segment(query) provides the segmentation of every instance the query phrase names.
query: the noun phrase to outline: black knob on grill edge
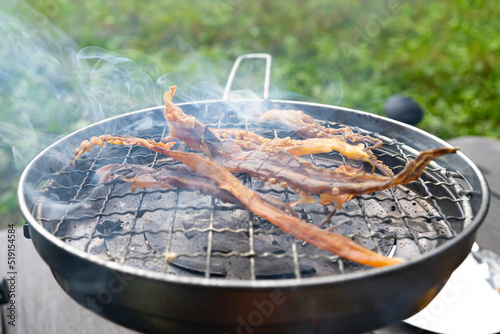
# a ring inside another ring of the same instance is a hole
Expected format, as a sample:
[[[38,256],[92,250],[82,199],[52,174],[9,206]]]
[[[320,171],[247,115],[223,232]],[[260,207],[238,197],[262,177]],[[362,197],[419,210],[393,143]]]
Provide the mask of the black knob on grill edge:
[[[29,223],[25,222],[24,226],[23,227],[23,234],[26,239],[31,239],[29,228]]]
[[[386,102],[384,108],[384,112],[388,117],[411,125],[415,125],[421,121],[423,117],[423,111],[420,105],[410,97],[399,95],[394,95],[389,98]]]

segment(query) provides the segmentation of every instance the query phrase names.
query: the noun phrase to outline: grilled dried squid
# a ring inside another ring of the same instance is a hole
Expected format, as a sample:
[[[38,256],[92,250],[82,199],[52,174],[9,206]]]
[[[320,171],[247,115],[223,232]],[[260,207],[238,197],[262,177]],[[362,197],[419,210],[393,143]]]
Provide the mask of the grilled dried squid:
[[[75,153],[75,160],[86,151],[90,151],[94,145],[101,145],[108,143],[118,145],[138,145],[168,156],[186,165],[188,168],[216,184],[218,188],[231,194],[243,205],[251,211],[281,228],[285,232],[299,239],[348,259],[359,263],[377,267],[399,263],[404,261],[398,258],[389,258],[360,246],[348,238],[308,223],[261,198],[255,191],[244,186],[232,173],[244,172],[261,180],[278,180],[305,194],[318,194],[323,204],[332,203],[339,207],[354,196],[408,183],[419,178],[427,164],[441,155],[455,152],[457,148],[438,148],[422,152],[395,176],[381,175],[365,172],[363,168],[357,168],[350,165],[344,165],[332,170],[318,167],[297,158],[286,150],[273,151],[252,149],[245,150],[233,140],[221,140],[209,129],[191,115],[187,115],[171,101],[176,87],[172,87],[165,95],[165,115],[170,131],[170,138],[179,139],[195,150],[202,151],[207,155],[172,150],[173,142],[160,142],[132,137],[103,135],[82,142],[80,148]],[[330,136],[342,135],[354,144],[372,140],[364,136],[353,135],[347,130],[339,134],[329,130],[324,130]],[[303,128],[295,131],[300,134],[307,133],[306,124],[318,131],[323,129],[304,121]],[[376,142],[371,143],[373,147],[380,145]]]
[[[285,150],[272,151],[264,150],[243,150],[237,142],[229,139],[221,141],[211,130],[193,116],[185,114],[182,110],[171,101],[176,90],[175,86],[165,93],[165,105],[164,112],[172,138],[179,139],[185,142],[194,150],[202,150],[217,163],[223,166],[232,173],[246,173],[260,180],[276,182],[288,186],[298,193],[320,195],[319,203],[325,205],[334,203],[338,209],[355,196],[390,188],[399,184],[406,184],[419,178],[427,164],[441,155],[455,152],[457,148],[439,148],[423,152],[401,172],[397,176],[381,175],[367,172],[361,167],[357,168],[349,164],[343,165],[334,170],[318,167],[295,157]],[[300,121],[294,127],[305,136],[307,132],[305,127],[309,125],[315,129],[314,133],[319,132],[328,136],[337,134],[338,129],[328,129],[311,122],[309,115],[295,113]],[[344,130],[343,134],[354,141],[362,141],[369,140],[373,145],[378,145],[377,140],[354,134],[349,130]]]
[[[368,249],[358,244],[346,237],[321,228],[315,225],[310,224],[299,218],[291,215],[260,198],[255,191],[244,186],[232,173],[209,158],[200,154],[177,151],[169,149],[176,143],[164,143],[132,137],[125,137],[104,135],[99,137],[94,137],[81,143],[81,147],[76,153],[76,160],[84,151],[90,151],[94,145],[102,145],[106,143],[118,145],[138,145],[168,156],[184,164],[192,170],[216,183],[219,188],[232,194],[248,209],[256,214],[281,228],[285,232],[300,240],[305,241],[325,250],[329,251],[342,257],[359,263],[375,267],[379,267],[401,263],[404,259],[396,258],[389,258]]]

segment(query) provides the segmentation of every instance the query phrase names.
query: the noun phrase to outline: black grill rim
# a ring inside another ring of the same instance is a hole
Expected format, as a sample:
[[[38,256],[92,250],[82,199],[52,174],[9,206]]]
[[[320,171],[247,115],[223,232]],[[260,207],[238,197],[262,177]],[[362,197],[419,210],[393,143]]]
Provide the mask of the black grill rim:
[[[291,279],[242,280],[232,279],[220,279],[178,276],[126,266],[110,261],[105,260],[79,250],[67,244],[53,235],[39,224],[28,209],[28,204],[26,200],[26,182],[32,167],[44,154],[69,138],[84,133],[89,128],[112,120],[147,111],[162,110],[164,106],[158,106],[135,111],[104,120],[90,125],[64,137],[48,147],[37,156],[25,169],[20,179],[18,191],[18,200],[21,210],[31,229],[58,247],[80,258],[95,264],[104,266],[110,269],[131,275],[135,275],[155,280],[188,285],[194,284],[207,287],[258,288],[288,288],[300,286],[314,286],[326,284],[337,284],[347,281],[364,279],[368,276],[373,278],[388,275],[395,271],[404,270],[409,267],[414,266],[435,256],[437,253],[451,249],[461,242],[466,236],[475,233],[486,215],[489,203],[489,192],[486,180],[478,168],[468,157],[459,151],[455,154],[471,169],[472,175],[476,178],[480,189],[474,188],[474,192],[480,191],[479,207],[472,220],[457,237],[449,240],[441,246],[403,264],[371,270],[366,272],[355,272],[331,276]],[[452,147],[448,143],[422,130],[415,128],[394,120],[365,112],[347,108],[313,103],[279,100],[270,100],[269,103],[274,103],[286,106],[294,106],[298,109],[302,107],[310,108],[314,107],[321,108],[322,112],[333,111],[348,113],[350,118],[358,117],[369,121],[376,125],[382,123],[384,127],[389,126],[397,128],[403,127],[423,139],[424,147],[428,141],[441,146]],[[207,101],[189,102],[176,104],[181,108],[187,105],[191,106],[212,103],[227,103],[222,100],[209,100]],[[261,104],[264,100],[238,100],[238,103],[252,102]],[[360,126],[364,129],[383,132],[383,128],[379,130],[370,129],[365,126]],[[421,150],[417,146],[415,150]]]

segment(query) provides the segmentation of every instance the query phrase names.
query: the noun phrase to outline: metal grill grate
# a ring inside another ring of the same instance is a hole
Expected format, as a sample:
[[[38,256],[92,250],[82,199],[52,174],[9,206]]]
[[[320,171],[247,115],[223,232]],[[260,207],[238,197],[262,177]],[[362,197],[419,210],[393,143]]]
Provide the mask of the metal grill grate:
[[[81,157],[74,169],[68,167],[45,171],[34,185],[40,195],[34,207],[34,216],[45,229],[71,246],[90,254],[125,265],[173,275],[230,278],[246,280],[300,278],[334,275],[370,269],[304,243],[284,233],[277,227],[246,210],[210,197],[176,189],[138,189],[132,194],[129,183],[99,184],[95,172],[99,168],[110,163],[141,164],[156,167],[178,163],[168,158],[140,147],[129,146],[125,147],[106,144]],[[393,189],[357,197],[343,207],[323,226],[352,238],[357,242],[382,254],[410,258],[429,251],[457,235],[473,219],[467,194],[472,191],[458,173],[446,170],[433,162],[419,181]],[[220,103],[206,103],[202,113],[206,126],[240,128],[256,132],[266,137],[294,135],[283,129],[264,129],[243,119],[242,123],[235,113],[220,112]],[[383,139],[384,147],[373,152],[396,173],[417,153],[404,143],[348,125],[355,131]],[[288,202],[298,200],[298,195],[277,185],[265,184],[246,175],[238,175],[239,179],[250,188],[277,196]],[[159,140],[169,131],[163,126],[156,126],[155,115],[147,127],[133,125],[112,134],[124,134]],[[320,224],[331,213],[331,208],[313,204],[295,206],[302,219],[314,224]],[[311,162],[320,167],[334,168],[348,161],[337,152],[308,157]],[[322,124],[329,127],[341,127],[347,125],[326,121]]]

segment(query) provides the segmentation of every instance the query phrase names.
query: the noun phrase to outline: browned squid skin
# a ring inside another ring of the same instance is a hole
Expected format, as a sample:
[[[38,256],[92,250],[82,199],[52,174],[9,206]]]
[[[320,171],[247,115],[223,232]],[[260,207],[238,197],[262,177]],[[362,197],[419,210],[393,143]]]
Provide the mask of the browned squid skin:
[[[245,151],[232,141],[219,141],[213,138],[210,129],[205,129],[203,151],[216,162],[235,174],[243,172],[258,179],[286,185],[298,192],[309,194],[325,194],[330,195],[329,199],[336,200],[336,206],[340,209],[346,200],[353,197],[338,195],[359,195],[390,187],[393,181],[391,177],[365,172],[363,168],[356,168],[350,165],[344,165],[334,170],[318,167],[313,164],[298,159],[285,151],[274,153],[256,150],[250,151]]]
[[[379,139],[368,136],[355,133],[348,127],[340,128],[337,129],[325,127],[315,121],[314,118],[306,114],[299,110],[270,110],[259,117],[259,121],[277,121],[282,123],[296,132],[301,138],[329,138],[338,137],[352,143],[364,143],[369,148],[377,148],[382,146],[383,142]]]
[[[225,168],[234,173],[244,172],[257,179],[272,180],[285,184],[298,192],[321,195],[319,203],[324,205],[334,203],[339,210],[343,204],[354,196],[391,188],[399,184],[406,184],[418,179],[428,164],[442,155],[456,152],[459,148],[438,148],[421,152],[415,159],[408,162],[403,170],[397,175],[393,177],[365,172],[362,167],[358,168],[348,164],[341,166],[334,170],[318,167],[313,164],[298,159],[283,150],[275,154],[263,151],[243,151],[236,143],[229,141],[218,141],[211,138],[212,134],[209,129],[205,130],[203,149],[205,153]]]
[[[75,160],[85,151],[89,152],[95,144],[101,146],[106,142],[117,145],[139,145],[168,156],[184,164],[197,173],[215,182],[220,189],[230,192],[248,209],[256,214],[281,228],[284,232],[288,233],[298,239],[309,243],[347,259],[363,264],[375,267],[380,267],[405,262],[399,258],[389,258],[368,249],[341,235],[322,229],[315,225],[309,224],[297,217],[291,215],[261,199],[255,191],[244,186],[236,177],[223,167],[206,157],[199,154],[174,151],[170,149],[175,143],[157,143],[152,140],[147,140],[139,138],[103,135],[99,137],[94,137],[89,141],[84,141],[76,155]]]
[[[457,152],[460,148],[455,147],[453,148],[437,148],[421,152],[417,155],[415,159],[408,161],[404,169],[394,177],[393,183],[394,185],[401,184],[407,184],[418,179],[422,174],[427,165],[432,161],[445,154],[449,154]]]
[[[269,139],[252,132],[238,129],[224,129],[208,128],[218,139],[225,140],[229,139],[234,142],[241,148],[246,151],[251,151],[255,150],[264,151],[275,155],[281,151],[285,151],[296,157],[313,154],[328,153],[335,151],[340,153],[348,159],[366,162],[372,165],[373,169],[380,164],[369,150],[365,148],[363,144],[354,145],[342,140],[335,138],[310,138],[302,140],[294,140],[289,137]],[[201,142],[200,132],[202,123],[197,122],[197,134],[194,138],[200,138],[194,141],[192,137],[186,137],[186,141],[190,139],[190,148],[198,149]],[[174,131],[176,136],[168,135],[161,140],[166,143],[183,137],[176,134],[180,131]],[[388,167],[384,166],[380,169],[385,175],[392,176],[393,174]],[[174,127],[182,122],[175,123],[171,121],[171,125]],[[181,145],[187,145],[184,141]]]
[[[191,191],[198,191],[205,195],[215,196],[225,202],[230,203],[239,204],[239,202],[234,196],[227,192],[222,190],[213,182],[192,171],[184,165],[172,165],[155,168],[141,165],[116,163],[101,167],[96,172],[98,175],[101,183],[109,183],[115,181],[127,182],[131,183],[131,190],[134,191],[138,188],[169,189],[180,188]]]
[[[361,135],[353,132],[349,127],[345,127],[336,129],[323,126],[315,121],[314,118],[306,114],[299,110],[270,110],[259,117],[259,122],[272,121],[281,123],[293,130],[302,138],[321,138],[336,139],[351,144],[363,143],[366,146],[364,151],[369,157],[361,161],[366,161],[385,175],[390,176],[394,176],[393,172],[372,153],[371,149],[382,147],[383,142],[379,139],[366,135]]]
[[[204,152],[232,173],[246,173],[260,180],[280,183],[285,186],[289,186],[296,191],[308,194],[326,194],[321,200],[321,204],[328,204],[327,199],[335,202],[338,209],[353,196],[388,188],[392,181],[391,177],[364,172],[363,168],[340,168],[333,170],[322,168],[298,159],[287,152],[280,150],[276,153],[257,150],[245,151],[232,140],[219,140],[210,129],[190,115],[186,115],[182,110],[171,101],[177,87],[173,86],[165,95],[165,103],[164,112],[170,131],[170,138],[180,139],[186,143],[194,150],[200,150],[204,147]]]
[[[367,162],[387,176],[393,176],[392,171],[375,157],[368,147],[364,147],[362,143],[376,147],[382,146],[382,142],[369,136],[362,136],[353,132],[348,128],[331,129],[319,125],[309,116],[299,111],[282,111],[296,117],[293,129],[302,137],[309,138],[304,140],[292,140],[288,138],[268,139],[249,131],[229,129],[210,129],[218,138],[232,139],[245,150],[263,150],[273,153],[283,150],[290,152],[293,156],[297,156],[335,151],[339,152],[349,159]],[[172,86],[164,95],[165,104],[164,114],[171,133],[163,142],[173,139],[183,140],[192,150],[200,150],[200,145],[205,125],[197,120],[194,116],[185,114],[182,110],[171,101],[176,90],[176,86]],[[265,115],[271,117],[277,114],[269,110]],[[287,117],[288,123],[292,124],[293,117]]]
[[[165,103],[164,110],[164,114],[170,131],[169,138],[181,140],[194,150],[201,150],[200,145],[202,136],[205,129],[205,125],[197,120],[194,116],[185,114],[184,111],[172,102],[173,96],[176,90],[176,86],[171,86],[168,91],[164,94],[164,99]]]
[[[367,173],[361,168],[356,168],[350,165],[344,165],[334,170],[325,169],[304,161],[299,160],[288,153],[283,151],[273,154],[262,151],[243,151],[238,145],[231,141],[221,141],[207,138],[214,135],[207,128],[200,148],[216,162],[232,173],[246,173],[257,179],[274,183],[280,183],[284,186],[288,186],[298,192],[321,195],[319,203],[325,205],[334,203],[339,210],[346,201],[350,200],[354,196],[389,188],[393,183],[393,178],[381,175]],[[86,140],[82,142],[80,150],[76,152],[75,161],[85,151],[89,152],[94,145],[102,146],[104,142],[113,144],[116,139],[118,144],[124,143],[128,145],[139,144],[145,139],[123,136],[114,136],[105,135],[98,137],[93,137],[90,141]],[[169,149],[175,143],[155,143],[154,145],[167,145]]]
[[[370,162],[370,155],[364,151],[362,145],[358,146],[349,144],[345,139],[335,138],[313,138],[304,141],[278,138],[272,140],[258,135],[250,131],[230,129],[210,129],[210,131],[220,138],[228,139],[235,139],[238,144],[244,148],[253,150],[259,149],[274,153],[282,150],[286,150],[295,156],[310,154],[331,152],[333,150],[338,151],[350,159]],[[170,132],[169,136],[163,142],[174,139],[178,139],[184,141],[192,150],[200,150],[200,145],[205,129],[205,125],[197,120],[194,116],[185,114],[182,109],[173,103],[172,100],[176,90],[176,86],[171,86],[164,96],[165,105],[164,108],[164,113]],[[347,128],[346,129],[350,133],[349,138],[354,138],[355,134]],[[364,136],[369,139],[375,141],[372,137]]]
[[[310,154],[327,153],[335,151],[340,153],[349,159],[363,161],[370,163],[370,155],[366,152],[363,144],[354,145],[342,140],[335,138],[310,138],[302,140],[294,140],[289,137],[283,138],[275,138],[271,139],[263,137],[253,132],[239,129],[221,129],[209,128],[211,132],[215,134],[218,138],[223,140],[230,139],[237,143],[243,150],[256,150],[265,151],[271,153],[277,153],[283,150],[288,152],[296,157]]]
[[[405,184],[417,179],[429,162],[444,154],[453,153],[456,149],[441,148],[421,153],[416,161],[410,164],[396,177],[365,172],[363,168],[356,168],[350,165],[344,165],[334,170],[322,168],[298,159],[288,152],[280,150],[276,153],[259,150],[244,151],[237,143],[231,140],[220,141],[215,134],[192,116],[184,114],[182,110],[171,102],[175,89],[174,85],[165,95],[165,104],[164,113],[167,118],[170,131],[175,133],[174,138],[184,141],[193,149],[202,150],[216,162],[235,174],[243,172],[260,180],[280,183],[291,188],[297,192],[321,195],[319,203],[324,205],[334,203],[339,210],[346,201],[350,200],[354,196],[390,188],[398,184]],[[287,121],[295,120],[296,127],[303,127],[302,133],[306,131],[307,126],[317,132],[323,132],[328,137],[335,131],[345,130],[344,135],[361,140],[372,140],[373,145],[379,145],[378,140],[367,136],[360,136],[351,132],[347,129],[330,129],[320,126],[309,116],[299,111],[287,111],[283,114],[293,114],[286,117]],[[268,111],[266,118],[275,117],[275,111]],[[190,135],[189,128],[194,133]]]
[[[131,190],[134,191],[138,188],[165,189],[169,189],[178,188],[190,191],[196,191],[202,194],[217,198],[224,202],[242,206],[241,202],[233,195],[229,192],[221,189],[215,182],[193,171],[184,165],[169,165],[156,168],[141,165],[116,163],[101,167],[96,172],[98,175],[101,183],[109,183],[113,181],[131,182]],[[272,205],[282,210],[291,215],[298,217],[298,214],[292,209],[290,205],[273,196],[257,192],[258,196]]]

